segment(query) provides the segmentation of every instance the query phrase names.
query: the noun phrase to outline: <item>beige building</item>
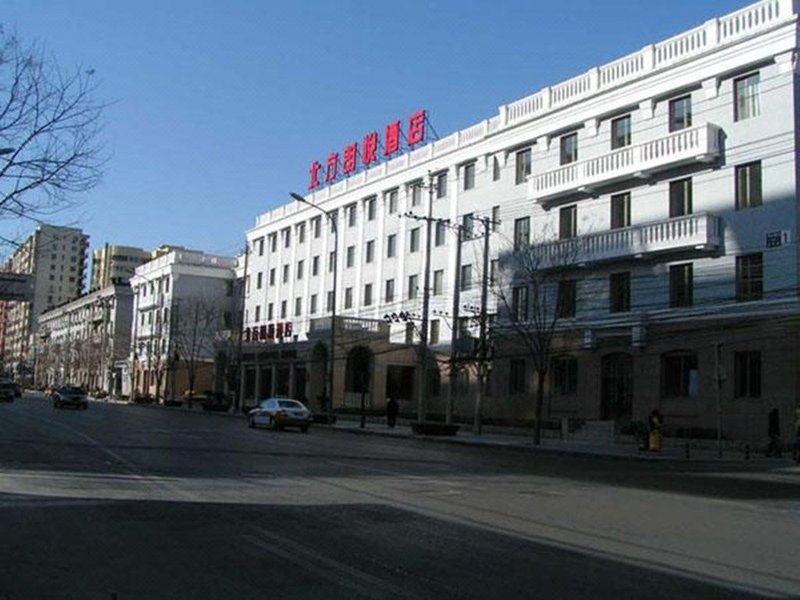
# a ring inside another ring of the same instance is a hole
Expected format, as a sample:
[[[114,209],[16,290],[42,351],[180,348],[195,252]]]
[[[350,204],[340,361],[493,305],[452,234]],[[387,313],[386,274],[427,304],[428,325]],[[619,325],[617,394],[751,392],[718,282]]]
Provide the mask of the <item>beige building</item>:
[[[92,251],[92,265],[90,291],[106,288],[114,282],[127,282],[134,274],[136,267],[148,262],[153,256],[151,252],[135,247],[105,244],[103,248]]]
[[[30,274],[34,276],[32,302],[5,302],[1,312],[5,320],[0,330],[3,352],[2,361],[6,371],[23,378],[32,376],[33,360],[33,337],[36,331],[37,319],[45,311],[81,296],[85,285],[86,259],[89,237],[77,228],[40,225],[26,241],[22,243],[5,264],[4,271]]]

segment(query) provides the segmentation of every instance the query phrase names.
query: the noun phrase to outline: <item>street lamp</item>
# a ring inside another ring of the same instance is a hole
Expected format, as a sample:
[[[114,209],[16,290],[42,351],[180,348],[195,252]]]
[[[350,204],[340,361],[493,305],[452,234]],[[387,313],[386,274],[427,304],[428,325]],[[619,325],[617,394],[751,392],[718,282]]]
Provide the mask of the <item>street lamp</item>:
[[[331,224],[334,236],[333,265],[333,283],[331,309],[330,342],[330,356],[328,374],[328,387],[327,420],[328,424],[333,424],[333,402],[334,380],[335,356],[335,344],[337,281],[338,247],[338,229],[336,219],[330,211],[327,211],[316,205],[308,201],[302,196],[294,192],[290,192],[290,196],[297,201],[307,205],[317,210],[325,215]]]
[[[0,155],[3,155],[10,154],[16,151],[16,149],[15,148],[7,147],[3,147],[5,148],[0,148]]]

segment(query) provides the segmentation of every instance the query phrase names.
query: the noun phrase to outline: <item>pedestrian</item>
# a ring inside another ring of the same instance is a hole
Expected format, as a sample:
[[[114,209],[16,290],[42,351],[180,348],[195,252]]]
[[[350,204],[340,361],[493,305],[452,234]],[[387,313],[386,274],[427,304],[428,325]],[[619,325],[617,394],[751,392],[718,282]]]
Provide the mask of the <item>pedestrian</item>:
[[[768,426],[769,444],[766,455],[771,456],[781,457],[780,417],[778,408],[773,408],[770,412],[768,418]]]
[[[388,398],[386,406],[387,422],[388,428],[394,428],[395,426],[399,407],[397,401],[392,398]]]
[[[648,422],[649,428],[649,434],[648,447],[650,451],[660,451],[662,446],[662,437],[661,430],[663,423],[663,419],[658,409],[654,409],[650,414]]]

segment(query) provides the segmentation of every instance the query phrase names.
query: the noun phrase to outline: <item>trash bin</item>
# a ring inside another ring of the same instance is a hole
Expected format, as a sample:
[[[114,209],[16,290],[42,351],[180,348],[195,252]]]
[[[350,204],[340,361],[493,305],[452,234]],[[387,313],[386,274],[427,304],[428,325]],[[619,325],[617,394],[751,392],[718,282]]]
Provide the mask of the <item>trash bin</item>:
[[[654,430],[649,433],[648,442],[648,449],[651,451],[661,451],[662,447],[662,435],[660,431]]]

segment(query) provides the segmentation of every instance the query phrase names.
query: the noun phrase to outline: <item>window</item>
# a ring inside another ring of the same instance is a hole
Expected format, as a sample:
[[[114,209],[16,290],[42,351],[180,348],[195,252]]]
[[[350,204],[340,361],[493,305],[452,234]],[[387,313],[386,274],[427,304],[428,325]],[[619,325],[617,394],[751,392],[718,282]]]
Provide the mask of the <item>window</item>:
[[[460,290],[464,291],[469,290],[472,286],[472,267],[471,263],[466,265],[462,265],[460,269]]]
[[[737,166],[735,170],[736,182],[736,189],[735,193],[736,201],[736,209],[740,210],[762,206],[761,162],[757,161],[748,164]]]
[[[418,292],[418,275],[410,275],[408,278],[408,296],[407,294],[408,299],[416,299]]]
[[[295,308],[294,315],[299,317],[302,313],[302,298],[300,297],[296,297],[295,300]]]
[[[434,296],[440,295],[443,293],[444,275],[444,270],[436,270],[433,274],[433,290],[432,292]]]
[[[436,174],[435,177],[435,193],[437,199],[444,198],[447,194],[447,171]]]
[[[626,312],[630,310],[630,272],[623,272],[621,273],[615,273],[611,274],[609,279],[610,301],[609,311],[613,313]]]
[[[269,237],[270,243],[270,252],[275,253],[277,250],[277,235],[276,233],[272,233]]]
[[[499,263],[499,259],[492,259],[490,262],[490,282],[489,280],[490,285],[498,285]]]
[[[263,281],[263,275],[262,271],[257,273],[256,282],[256,288],[258,289],[262,289]]]
[[[353,287],[349,287],[345,289],[344,308],[347,309],[351,309],[353,304]]]
[[[285,319],[287,315],[287,302],[288,301],[285,300],[281,301],[281,319]]]
[[[372,263],[374,259],[374,240],[370,240],[366,242],[365,253],[365,259],[366,263]]]
[[[414,326],[413,322],[407,322],[405,326],[405,340],[406,344],[412,344],[414,339]]]
[[[318,298],[317,294],[313,294],[310,298],[310,305],[309,310],[310,314],[315,314],[317,313],[318,305]]]
[[[613,150],[625,147],[631,145],[631,119],[630,115],[629,115],[612,120],[611,125],[611,149]]]
[[[388,303],[394,302],[395,284],[395,279],[387,279],[385,282],[385,302]]]
[[[288,283],[289,279],[289,273],[290,269],[289,265],[285,265],[283,266],[282,277],[282,282],[284,283]]]
[[[331,233],[336,229],[338,222],[338,210],[332,210],[328,212],[330,229]]]
[[[575,205],[561,208],[559,212],[559,239],[567,239],[575,237],[577,233],[576,228],[576,218],[577,206]]]
[[[735,100],[734,113],[734,120],[739,121],[758,116],[760,113],[760,103],[759,99],[760,91],[760,77],[758,72],[739,78],[734,81],[734,96]]]
[[[474,225],[474,218],[472,213],[463,215],[462,220],[462,240],[468,240],[473,237]]]
[[[669,102],[669,132],[673,132],[688,128],[692,126],[692,117],[691,96],[687,95],[674,99]]]
[[[491,231],[493,232],[497,231],[498,227],[500,223],[500,207],[501,206],[497,205],[492,207],[492,216]]]
[[[267,307],[267,321],[272,321],[274,316],[274,305],[273,303],[269,303]]]
[[[692,191],[693,189],[691,177],[670,182],[669,187],[669,193],[670,201],[669,212],[670,218],[673,218],[691,215],[693,211]]]
[[[761,353],[758,351],[741,351],[734,353],[734,396],[737,398],[761,398]]]
[[[737,301],[741,302],[746,301],[761,300],[763,293],[763,260],[761,252],[752,254],[740,256],[736,258],[736,293]]]
[[[611,197],[611,229],[616,229],[629,227],[631,223],[630,214],[630,192],[613,195]]]
[[[328,312],[332,312],[334,304],[334,300],[335,296],[333,291],[328,291],[327,294],[326,305],[326,309]]]
[[[560,165],[566,165],[578,161],[578,141],[577,132],[571,134],[565,135],[560,138]]]
[[[693,266],[691,262],[686,264],[674,265],[670,266],[670,307],[673,308],[692,306],[693,302]]]
[[[573,280],[562,280],[558,282],[557,301],[557,305],[556,309],[558,318],[574,318],[576,314],[576,282]]]
[[[436,319],[430,321],[430,329],[429,333],[428,340],[430,344],[438,344],[440,339],[440,320]]]
[[[377,201],[374,196],[365,200],[367,217],[369,221],[375,220],[376,216],[376,209]]]
[[[357,221],[356,218],[357,214],[356,210],[357,208],[355,203],[352,203],[345,208],[348,227],[355,227]]]
[[[291,244],[291,229],[287,227],[283,231],[283,236],[284,248],[289,248]]]
[[[662,355],[662,392],[665,397],[674,398],[696,398],[698,394],[698,362],[697,355],[692,352],[675,352]]]
[[[299,244],[303,244],[305,241],[305,223],[299,223],[296,228],[296,232]]]
[[[336,251],[332,251],[329,253],[328,270],[329,272],[333,272],[336,264]]]
[[[384,197],[387,206],[387,210],[388,214],[393,214],[397,212],[398,191],[396,188],[386,192]]]
[[[256,305],[255,310],[255,315],[254,319],[256,323],[260,322],[261,312],[261,307],[260,305]]]
[[[497,181],[500,179],[501,171],[500,161],[498,157],[494,156],[492,160],[492,177],[493,181]]]
[[[364,285],[363,306],[372,306],[372,285],[373,284],[369,283]]]
[[[411,184],[410,183],[411,200],[411,206],[418,206],[421,204],[422,194],[422,185],[421,181],[418,181]]]
[[[517,286],[512,289],[512,314],[511,316],[514,321],[524,322],[528,320],[528,286]]]
[[[420,235],[420,228],[418,227],[410,230],[410,241],[409,252],[414,253],[419,251]]]
[[[392,234],[387,237],[387,255],[386,253],[387,258],[391,258],[395,257],[396,253],[396,234]]]
[[[312,276],[317,276],[319,273],[319,259],[320,259],[319,255],[312,257]]]
[[[518,185],[525,183],[528,177],[531,173],[531,149],[527,149],[518,151],[515,156],[515,183]]]
[[[321,217],[316,217],[312,219],[313,236],[316,239],[320,238],[321,234]]]
[[[514,229],[514,250],[519,250],[528,246],[530,242],[530,217],[523,217],[515,220]]]
[[[522,394],[526,393],[526,361],[523,359],[512,359],[509,363],[509,394]]]
[[[304,275],[304,260],[299,260],[297,263],[296,276],[298,280],[302,280]]]
[[[576,358],[572,357],[555,357],[552,361],[552,378],[553,390],[555,394],[561,396],[577,394],[578,374],[578,362]]]
[[[355,246],[351,245],[346,248],[346,268],[352,268],[354,264],[355,252]]]
[[[466,191],[475,188],[475,171],[476,163],[474,162],[463,165],[463,189]]]
[[[444,221],[436,221],[434,243],[437,248],[445,244],[446,239],[446,235],[447,223]]]
[[[269,283],[270,287],[275,285],[276,274],[276,270],[275,268],[271,268],[269,272]]]
[[[255,240],[255,247],[257,248],[258,256],[263,256],[264,252],[264,238],[262,237]]]

